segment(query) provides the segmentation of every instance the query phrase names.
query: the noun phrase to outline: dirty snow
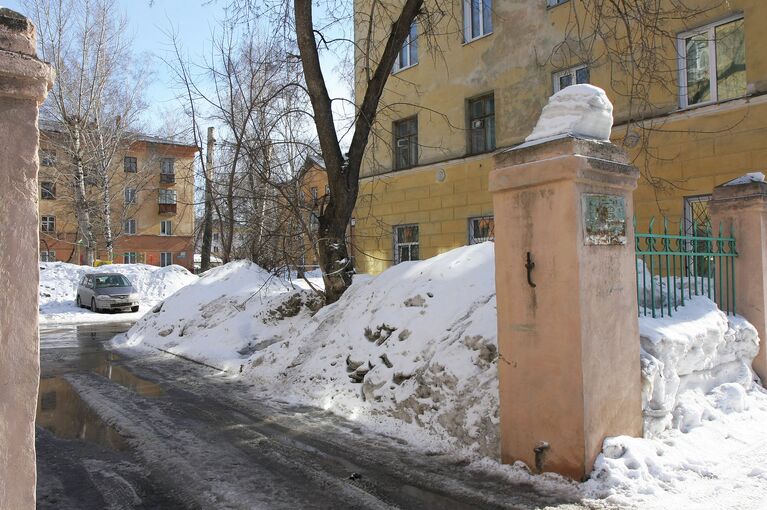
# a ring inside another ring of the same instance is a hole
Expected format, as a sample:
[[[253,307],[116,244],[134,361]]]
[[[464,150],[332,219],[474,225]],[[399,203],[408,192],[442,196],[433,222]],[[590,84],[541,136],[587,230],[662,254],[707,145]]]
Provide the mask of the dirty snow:
[[[609,141],[613,122],[613,106],[606,94],[601,88],[586,84],[580,84],[567,87],[554,94],[543,109],[540,117],[532,133],[524,141],[530,142],[567,135],[605,141]]]
[[[41,324],[50,323],[60,324],[81,322],[134,321],[141,317],[155,304],[198,278],[181,266],[173,265],[161,268],[156,266],[141,264],[114,264],[96,268],[60,262],[40,262],[39,306],[40,312],[39,320]],[[140,296],[140,310],[135,313],[94,313],[89,310],[77,308],[75,304],[77,286],[83,275],[89,272],[114,272],[123,274],[131,281]]]
[[[218,366],[256,386],[253,395],[315,405],[357,421],[374,430],[405,439],[421,448],[458,450],[483,469],[490,465],[517,481],[528,476],[533,484],[568,484],[563,479],[528,475],[522,466],[498,466],[498,417],[496,323],[493,244],[488,243],[460,248],[424,261],[399,264],[376,277],[360,278],[336,304],[317,309],[316,296],[247,262],[231,263],[215,269],[164,301],[115,342],[120,346],[154,346]],[[647,438],[608,437],[590,480],[579,487],[584,499],[647,508],[763,508],[767,485],[767,392],[755,381],[749,365],[759,345],[754,328],[740,317],[725,316],[713,302],[701,297],[690,301],[671,318],[640,320],[644,384],[643,401],[648,423]]]

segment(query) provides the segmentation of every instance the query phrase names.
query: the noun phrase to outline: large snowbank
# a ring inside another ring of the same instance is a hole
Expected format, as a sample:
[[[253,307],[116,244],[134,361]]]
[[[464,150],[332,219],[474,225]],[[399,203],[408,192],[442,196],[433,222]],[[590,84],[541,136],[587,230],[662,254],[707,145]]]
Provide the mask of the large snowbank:
[[[136,324],[117,344],[154,346],[225,368],[248,381],[259,396],[315,404],[422,447],[459,449],[485,467],[498,457],[498,413],[496,323],[493,244],[489,243],[457,249],[425,261],[399,264],[376,277],[359,279],[337,303],[318,310],[314,295],[243,261],[215,269],[168,299]],[[767,463],[767,394],[753,379],[750,364],[759,344],[754,328],[740,317],[725,316],[712,302],[702,297],[691,300],[670,319],[640,318],[644,394],[648,438],[608,438],[589,482],[580,486],[584,498],[608,498],[610,502],[663,509],[667,500],[701,502],[684,508],[705,508],[708,501],[740,501],[746,509],[767,487]],[[521,475],[519,466],[497,467],[516,479]],[[739,476],[742,493],[732,494],[733,484]]]
[[[60,262],[41,262],[39,291],[40,307],[40,323],[92,322],[116,320],[134,320],[140,317],[155,304],[198,278],[181,266],[173,265],[162,268],[143,264],[115,264],[96,268]],[[98,314],[76,307],[75,303],[77,287],[83,275],[89,272],[105,272],[119,272],[129,279],[139,293],[141,303],[139,312],[118,314]]]

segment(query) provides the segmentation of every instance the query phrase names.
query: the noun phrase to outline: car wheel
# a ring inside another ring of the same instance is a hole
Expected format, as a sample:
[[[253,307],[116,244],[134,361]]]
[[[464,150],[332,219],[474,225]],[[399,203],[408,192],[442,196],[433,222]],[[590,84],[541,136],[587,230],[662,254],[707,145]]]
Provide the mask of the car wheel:
[[[91,311],[92,311],[96,313],[99,311],[96,305],[95,298],[92,298],[91,303]]]
[[[139,306],[135,306],[131,307],[131,312],[137,312],[139,310]]]
[[[76,305],[78,308],[82,308],[82,305],[81,300],[79,294],[78,294],[76,298]]]

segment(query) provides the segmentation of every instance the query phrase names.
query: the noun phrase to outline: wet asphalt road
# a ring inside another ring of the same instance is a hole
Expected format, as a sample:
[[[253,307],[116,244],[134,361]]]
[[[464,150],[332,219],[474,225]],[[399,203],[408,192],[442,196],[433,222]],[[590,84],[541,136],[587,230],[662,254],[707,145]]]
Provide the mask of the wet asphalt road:
[[[130,326],[125,324],[65,326],[41,331],[42,371],[37,423],[38,509],[227,508],[414,508],[456,509],[505,508],[582,508],[574,491],[542,492],[527,483],[513,482],[499,474],[468,469],[465,460],[432,452],[418,452],[404,442],[367,433],[356,424],[320,409],[255,398],[254,389],[226,373],[157,352],[110,352],[107,341]]]

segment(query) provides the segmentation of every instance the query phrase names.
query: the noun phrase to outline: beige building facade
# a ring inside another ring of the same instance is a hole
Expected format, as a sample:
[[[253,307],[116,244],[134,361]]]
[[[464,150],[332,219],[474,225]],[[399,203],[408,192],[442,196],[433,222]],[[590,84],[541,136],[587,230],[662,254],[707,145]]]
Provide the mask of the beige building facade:
[[[747,172],[764,170],[767,153],[767,53],[764,47],[767,5],[757,0],[691,1],[691,13],[667,16],[653,42],[658,75],[651,79],[634,68],[615,63],[619,55],[628,52],[622,32],[617,41],[593,36],[595,19],[583,12],[583,2],[555,0],[500,1],[455,0],[452,15],[433,19],[436,35],[424,35],[424,20],[417,21],[388,82],[362,171],[360,196],[355,214],[354,253],[358,271],[377,273],[399,261],[426,258],[463,245],[494,238],[494,215],[487,177],[494,167],[493,154],[521,143],[531,131],[548,97],[566,85],[587,82],[605,89],[615,107],[612,141],[626,149],[642,175],[634,195],[638,228],[644,230],[651,217],[668,216],[673,228],[690,229],[694,219],[699,225],[707,221],[707,202],[715,186]],[[356,0],[357,31],[367,30],[368,0]],[[381,14],[374,24],[374,37],[382,40],[391,21]],[[366,76],[360,64],[356,75],[358,99]],[[650,37],[640,26],[632,26],[632,33]],[[617,25],[616,19],[601,19],[601,26]],[[584,24],[577,34],[574,19]],[[592,36],[590,46],[584,43],[585,34]],[[357,62],[364,63],[364,55],[358,51]]]
[[[109,173],[110,224],[114,243],[112,263],[143,263],[161,266],[176,264],[193,270],[194,228],[194,167],[195,147],[151,136],[136,135],[126,150],[117,154]],[[39,190],[40,204],[40,255],[42,261],[62,261],[78,264],[88,263],[75,212],[72,180],[65,152],[61,147],[61,131],[55,124],[45,123],[41,138]],[[94,179],[86,177],[85,182],[89,201],[93,206],[90,210],[97,243],[96,259],[108,261],[109,255],[105,245],[105,225],[99,208],[104,203],[102,184]]]

